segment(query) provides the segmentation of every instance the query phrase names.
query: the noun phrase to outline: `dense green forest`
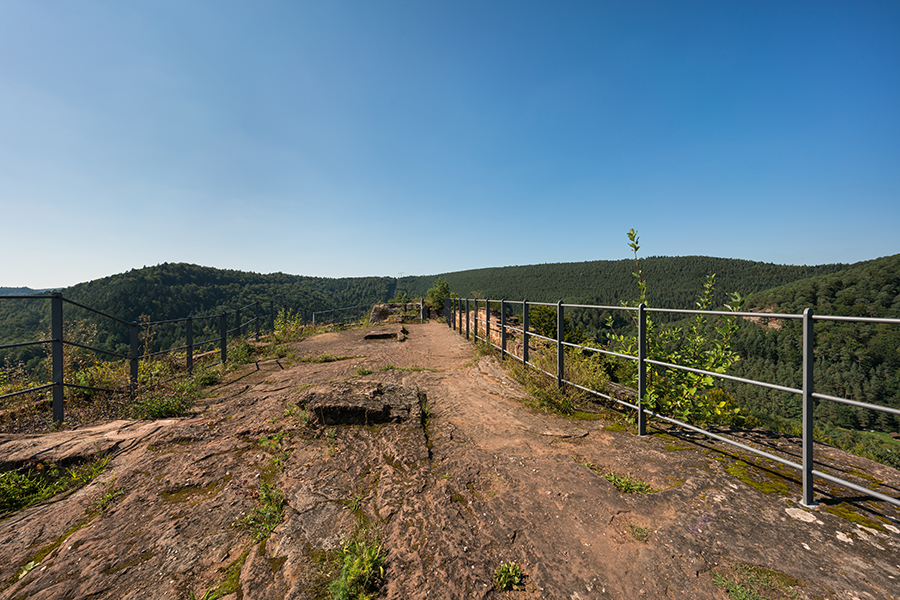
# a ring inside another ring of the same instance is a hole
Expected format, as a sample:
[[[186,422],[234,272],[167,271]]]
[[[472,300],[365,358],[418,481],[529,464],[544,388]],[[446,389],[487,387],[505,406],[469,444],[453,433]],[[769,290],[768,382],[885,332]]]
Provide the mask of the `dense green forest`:
[[[900,409],[900,325],[821,321],[815,322],[815,388],[817,392]],[[805,279],[751,295],[746,302],[748,310],[798,314],[809,306],[817,315],[900,318],[900,254],[854,265],[836,273]],[[735,375],[767,381],[796,388],[802,387],[801,377],[802,355],[801,348],[802,324],[799,320],[783,320],[756,322],[744,321],[733,339],[733,346],[742,358],[728,372]],[[747,386],[729,384],[724,387],[767,426],[775,426],[779,418],[796,420],[801,417],[800,399],[794,395]],[[895,416],[827,401],[818,401],[815,418],[846,428],[900,432],[900,420]]]
[[[284,307],[308,316],[314,311],[359,304],[370,304],[392,298],[395,292],[394,278],[377,277],[333,279],[280,274],[261,274],[212,268],[180,263],[166,263],[79,284],[62,290],[64,297],[129,322],[140,321],[143,315],[154,321],[192,316],[213,315],[258,301],[276,303],[276,311]],[[50,318],[49,300],[0,300],[0,344],[48,338]],[[64,304],[64,317],[67,322],[73,320],[95,325],[98,330],[92,336],[94,346],[118,353],[127,353],[129,334],[127,327],[69,304]],[[158,325],[152,329],[151,351],[184,345],[184,325]],[[25,362],[33,368],[44,354],[40,346],[9,351],[0,357]],[[217,324],[213,319],[195,322],[195,341],[201,341],[215,337]],[[243,316],[242,322],[246,323],[251,314]]]
[[[433,284],[436,277],[441,277],[449,283],[452,291],[463,297],[522,300],[587,304],[616,305],[634,300],[636,296],[634,277],[635,265],[634,260],[617,260],[489,268],[437,274],[432,276],[404,277],[397,281],[397,290],[414,297],[422,296]],[[700,286],[708,274],[716,273],[717,293],[714,302],[721,306],[731,292],[737,291],[745,295],[815,276],[838,272],[848,266],[843,264],[812,266],[791,266],[742,260],[695,256],[681,257],[653,257],[640,260],[644,276],[651,283],[647,301],[654,306],[672,308],[692,308]]]

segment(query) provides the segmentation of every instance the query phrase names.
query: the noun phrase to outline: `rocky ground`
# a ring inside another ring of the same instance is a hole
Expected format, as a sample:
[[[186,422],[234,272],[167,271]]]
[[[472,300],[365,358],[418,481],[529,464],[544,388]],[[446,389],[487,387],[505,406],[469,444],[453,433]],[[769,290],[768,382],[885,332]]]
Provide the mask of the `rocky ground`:
[[[0,522],[0,598],[201,598],[212,589],[233,598],[325,598],[337,551],[348,538],[380,539],[386,558],[381,598],[728,598],[718,581],[749,572],[781,581],[766,593],[773,598],[900,599],[900,515],[889,505],[820,482],[817,508],[800,507],[797,476],[775,463],[745,457],[724,445],[677,432],[656,430],[638,439],[620,419],[572,420],[531,410],[521,403],[524,394],[493,357],[476,357],[472,345],[442,324],[405,325],[408,335],[391,336],[400,326],[329,333],[295,343],[300,356],[342,358],[331,362],[287,363],[273,360],[236,372],[190,417],[151,422],[125,421],[38,436],[0,435],[0,460],[6,468],[27,461],[59,464],[109,452],[112,458],[104,474],[66,497],[10,515]],[[895,471],[833,449],[816,448],[830,471],[896,497],[900,494],[900,475]],[[505,562],[516,562],[525,574],[523,590],[499,592],[494,587],[494,571]],[[795,440],[761,432],[739,432],[772,452],[798,456]],[[271,532],[258,526],[266,498],[281,491],[285,502],[283,517]],[[653,487],[651,494],[622,494],[602,474],[628,475]]]

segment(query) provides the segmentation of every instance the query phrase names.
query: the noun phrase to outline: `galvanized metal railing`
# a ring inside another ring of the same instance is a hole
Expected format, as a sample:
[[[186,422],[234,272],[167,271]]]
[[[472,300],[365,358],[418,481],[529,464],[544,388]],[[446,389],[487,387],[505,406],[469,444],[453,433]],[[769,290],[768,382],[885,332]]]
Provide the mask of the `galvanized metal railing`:
[[[801,314],[789,314],[650,308],[642,304],[636,307],[566,304],[482,299],[484,316],[480,316],[479,299],[448,298],[445,302],[444,316],[449,327],[470,338],[483,341],[500,350],[502,359],[509,355],[557,380],[557,386],[569,385],[636,411],[638,435],[647,436],[647,418],[652,417],[729,444],[800,471],[802,478],[802,505],[814,507],[814,476],[900,507],[900,499],[864,487],[817,469],[814,454],[814,409],[816,400],[828,401],[900,416],[898,409],[815,392],[813,384],[814,366],[814,322],[819,321],[840,321],[900,325],[900,319],[815,315],[810,307]],[[647,312],[737,317],[802,320],[802,389],[728,375],[652,359],[647,356]],[[802,397],[802,463],[794,462],[652,410],[646,406],[648,368],[652,366],[684,371],[739,383],[753,385],[798,395]],[[565,342],[565,308],[635,312],[638,328],[638,352],[637,356]],[[567,346],[637,362],[638,379],[636,405],[598,390],[591,389],[565,379],[565,350]],[[530,306],[547,306],[556,308],[556,338],[550,338],[529,330],[529,310]],[[529,361],[529,338],[537,338],[556,345],[556,373],[547,372]],[[522,357],[511,354],[507,348],[508,330],[522,335]],[[522,305],[522,327],[512,327],[507,323],[508,305]],[[497,336],[491,334],[491,304],[500,305],[500,319],[492,321],[500,328]],[[470,318],[470,299],[475,317]]]
[[[137,391],[139,360],[174,352],[185,351],[186,369],[192,373],[196,349],[215,343],[219,344],[221,365],[227,363],[227,341],[242,338],[245,328],[255,324],[255,338],[259,340],[263,322],[260,302],[251,303],[240,308],[214,315],[193,316],[176,319],[140,322],[130,322],[64,297],[60,292],[49,295],[0,296],[0,300],[46,300],[50,301],[51,323],[51,339],[0,345],[0,350],[46,344],[51,344],[51,383],[32,387],[0,396],[0,400],[52,388],[53,420],[60,424],[64,420],[65,388],[117,393],[125,393],[126,391],[69,383],[65,382],[63,346],[70,346],[129,361],[129,388],[127,392],[133,397]],[[70,304],[93,313],[129,328],[130,352],[126,355],[64,339],[63,304]],[[138,353],[140,328],[177,323],[185,323],[185,344],[175,348],[142,354]],[[198,342],[193,341],[193,322],[206,319],[218,319],[218,337]],[[275,302],[269,301],[268,330],[274,330]],[[242,312],[252,308],[254,317],[242,323]],[[236,326],[228,330],[228,319],[232,315]]]

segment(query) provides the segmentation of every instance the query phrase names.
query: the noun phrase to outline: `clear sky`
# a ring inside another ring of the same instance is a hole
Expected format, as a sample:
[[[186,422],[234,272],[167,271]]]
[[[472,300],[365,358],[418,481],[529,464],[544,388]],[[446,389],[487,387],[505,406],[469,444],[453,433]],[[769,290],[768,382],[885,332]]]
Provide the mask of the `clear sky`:
[[[626,230],[639,229],[643,255],[706,255],[791,264],[847,263],[900,253],[900,1],[566,1],[226,1],[0,0],[0,286],[60,287],[162,262],[186,262],[221,268],[335,277],[428,274],[491,266],[628,258]]]

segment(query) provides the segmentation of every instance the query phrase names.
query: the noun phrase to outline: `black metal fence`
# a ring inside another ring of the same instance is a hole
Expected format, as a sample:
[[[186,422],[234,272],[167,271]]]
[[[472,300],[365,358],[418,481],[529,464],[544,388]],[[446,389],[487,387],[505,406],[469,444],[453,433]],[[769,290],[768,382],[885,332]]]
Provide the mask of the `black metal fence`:
[[[0,396],[0,400],[47,389],[52,389],[53,420],[59,423],[64,420],[65,388],[118,393],[128,392],[133,397],[137,390],[139,364],[140,360],[175,352],[185,351],[186,369],[192,373],[196,350],[212,344],[218,344],[221,364],[227,363],[227,341],[241,338],[245,331],[252,331],[258,341],[264,324],[264,318],[268,316],[265,330],[274,330],[275,303],[268,301],[268,315],[262,314],[263,303],[255,302],[234,310],[226,311],[219,314],[157,321],[129,322],[66,298],[59,293],[50,295],[0,296],[0,300],[49,300],[51,317],[50,339],[0,345],[0,350],[37,345],[50,344],[51,382]],[[129,390],[116,390],[64,382],[64,346],[77,347],[111,357],[129,361]],[[127,355],[65,339],[64,332],[63,304],[70,304],[129,328],[130,351]],[[185,345],[156,352],[139,353],[139,339],[140,329],[166,324],[183,323],[185,328]],[[218,337],[203,341],[193,341],[194,323],[202,320],[217,320]],[[253,315],[248,319],[244,319],[248,314]]]
[[[816,321],[838,321],[900,325],[900,319],[815,315],[810,307],[801,314],[786,314],[651,308],[642,304],[636,307],[563,304],[483,299],[479,309],[479,299],[448,298],[445,302],[445,316],[448,326],[470,338],[483,341],[499,349],[502,357],[510,354],[529,366],[555,378],[558,386],[569,385],[636,411],[638,435],[647,436],[647,417],[653,417],[732,445],[800,471],[802,476],[802,505],[814,506],[814,476],[900,507],[900,499],[868,489],[817,469],[814,457],[814,410],[816,400],[834,402],[900,416],[898,409],[814,392],[813,386],[814,364],[814,325]],[[712,316],[802,320],[802,390],[768,382],[758,381],[651,359],[647,355],[647,313],[669,313]],[[652,366],[674,369],[734,382],[758,386],[802,396],[802,464],[775,455],[649,409],[646,404],[648,369]],[[638,351],[637,356],[565,342],[565,315],[566,308],[635,312],[638,329]],[[565,378],[565,351],[567,347],[616,357],[636,362],[638,375],[636,404],[613,397],[600,390],[589,389]],[[542,339],[556,346],[557,365],[555,373],[546,372],[529,361],[529,338]],[[547,306],[556,308],[556,338],[551,338],[529,330],[529,308],[533,306]],[[522,356],[516,356],[508,351],[508,330],[522,335]],[[507,322],[508,308],[522,306],[522,327],[512,327]],[[499,306],[500,317],[493,321],[499,329],[497,336],[491,333],[491,304]],[[470,319],[470,300],[474,317]],[[474,331],[470,331],[470,323],[474,323]],[[499,344],[493,340],[499,337]]]

